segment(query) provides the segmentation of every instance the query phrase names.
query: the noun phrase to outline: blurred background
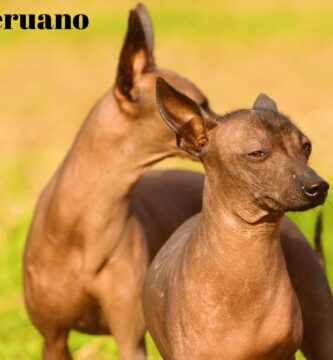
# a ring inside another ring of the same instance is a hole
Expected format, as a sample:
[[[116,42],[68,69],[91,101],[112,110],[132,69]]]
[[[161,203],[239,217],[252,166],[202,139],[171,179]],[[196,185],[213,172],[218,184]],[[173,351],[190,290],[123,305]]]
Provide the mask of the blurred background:
[[[99,97],[113,84],[120,49],[126,31],[128,11],[136,5],[136,1],[96,0],[92,2],[83,1],[1,0],[1,13],[83,13],[89,16],[90,24],[87,30],[24,31],[17,28],[13,30],[0,30],[0,117],[1,121],[0,142],[1,146],[0,161],[0,359],[40,359],[41,338],[29,322],[23,306],[21,278],[22,250],[37,196],[64,156],[86,114]],[[265,92],[276,101],[280,110],[289,115],[313,142],[312,166],[327,180],[333,181],[333,120],[333,5],[331,0],[306,1],[294,0],[249,1],[243,0],[172,0],[158,1],[146,0],[146,4],[151,14],[155,30],[156,60],[159,65],[173,69],[191,79],[206,93],[213,109],[219,113],[251,106],[258,93]],[[117,359],[117,352],[113,341],[106,337],[94,337],[73,333],[69,341],[75,359]],[[331,196],[324,207],[324,227],[323,240],[329,278],[333,286],[333,210]],[[307,213],[291,215],[311,242],[318,209]],[[171,158],[158,167],[183,167],[200,169],[190,162]],[[150,359],[158,359],[157,352],[149,339]]]

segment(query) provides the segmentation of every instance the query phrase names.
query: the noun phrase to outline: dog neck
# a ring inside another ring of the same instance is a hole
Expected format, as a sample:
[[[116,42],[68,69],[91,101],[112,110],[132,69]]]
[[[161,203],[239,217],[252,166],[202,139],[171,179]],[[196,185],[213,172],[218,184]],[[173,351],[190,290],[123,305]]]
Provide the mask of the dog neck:
[[[123,113],[113,95],[111,90],[101,99],[91,111],[81,128],[68,154],[48,186],[46,192],[49,200],[52,204],[49,208],[49,217],[52,221],[53,226],[51,230],[52,234],[79,232],[78,238],[83,237],[85,241],[91,241],[96,242],[96,237],[100,237],[112,227],[112,234],[108,234],[109,247],[113,246],[111,239],[118,241],[130,215],[130,204],[129,199],[132,188],[140,177],[151,165],[160,160],[171,155],[167,150],[151,149],[148,144],[152,141],[145,141],[144,132],[140,133],[139,129],[140,123],[145,123],[139,118],[131,118]]]
[[[209,172],[207,172],[203,196],[203,219],[205,223],[211,223],[209,229],[216,232],[218,236],[223,228],[223,233],[230,234],[231,239],[237,239],[246,241],[246,239],[251,237],[267,239],[271,241],[275,241],[278,231],[279,225],[284,213],[271,213],[266,209],[261,208],[251,199],[240,197],[238,193],[228,188],[222,178],[222,186],[220,178],[209,176]]]
[[[279,231],[280,217],[274,220],[263,218],[257,222],[258,212],[250,211],[253,215],[254,223],[249,222],[249,213],[245,219],[229,209],[229,204],[224,202],[224,197],[220,191],[212,191],[217,188],[209,182],[209,177],[205,184],[202,213],[195,236],[190,242],[190,256],[196,258],[201,257],[200,268],[194,271],[201,271],[205,268],[212,282],[212,287],[222,294],[230,294],[225,299],[229,314],[233,314],[238,318],[243,315],[248,319],[250,310],[253,305],[253,317],[262,311],[267,315],[276,300],[285,295],[285,291],[292,291],[288,275],[286,270],[285,263],[279,240]],[[257,307],[261,300],[265,306]],[[267,298],[273,301],[267,306]],[[213,281],[220,282],[214,285]],[[235,205],[236,199],[232,201]]]
[[[300,307],[289,278],[279,239],[279,226],[281,217],[271,218],[264,216],[258,222],[258,215],[263,212],[251,209],[252,219],[248,213],[245,219],[229,209],[230,204],[224,202],[223,191],[211,184],[209,178],[205,183],[202,213],[197,225],[188,242],[186,251],[185,280],[187,288],[191,289],[191,296],[202,296],[204,307],[212,306],[208,313],[213,314],[212,322],[216,332],[220,331],[219,325],[226,329],[237,328],[241,322],[245,341],[251,343],[259,338],[263,346],[262,353],[270,348],[271,341],[282,346],[289,338],[296,351],[302,337],[302,324]],[[274,339],[266,336],[272,332],[274,328]],[[197,281],[199,273],[204,282]],[[238,199],[233,199],[234,204]]]

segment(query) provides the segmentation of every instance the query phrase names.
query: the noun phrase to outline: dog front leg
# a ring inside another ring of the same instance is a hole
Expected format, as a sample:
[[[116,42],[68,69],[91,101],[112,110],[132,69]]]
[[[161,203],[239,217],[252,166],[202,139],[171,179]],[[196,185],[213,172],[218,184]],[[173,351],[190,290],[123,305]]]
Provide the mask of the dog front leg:
[[[146,350],[144,340],[145,326],[142,308],[141,297],[141,289],[137,289],[136,295],[133,292],[133,284],[126,284],[126,279],[124,278],[121,285],[118,286],[119,282],[113,286],[110,287],[110,290],[106,289],[105,293],[100,299],[100,303],[107,320],[110,331],[114,337],[118,346],[119,354],[121,360],[142,360],[146,359]],[[127,272],[126,277],[132,277]]]
[[[72,358],[69,351],[67,343],[68,337],[68,331],[63,331],[57,330],[59,331],[49,332],[43,334],[44,338],[43,353],[43,360],[71,360]]]
[[[101,307],[107,321],[110,332],[114,337],[117,343],[121,360],[141,360],[146,359],[146,351],[144,341],[144,336],[146,328],[144,319],[141,299],[144,279],[147,267],[145,249],[140,249],[136,248],[135,257],[131,251],[124,251],[121,257],[110,261],[98,275],[94,281],[94,295]]]

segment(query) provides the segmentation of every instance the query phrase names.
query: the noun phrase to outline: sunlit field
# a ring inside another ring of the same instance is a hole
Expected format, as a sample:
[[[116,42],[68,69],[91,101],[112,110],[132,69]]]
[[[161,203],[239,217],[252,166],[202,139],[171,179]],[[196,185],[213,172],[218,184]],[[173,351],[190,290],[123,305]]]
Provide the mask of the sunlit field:
[[[40,359],[41,338],[28,319],[23,305],[21,268],[23,247],[37,196],[67,151],[81,123],[96,100],[113,84],[119,53],[126,29],[128,10],[136,5],[135,1],[60,1],[4,0],[0,13],[86,13],[89,17],[91,26],[85,31],[72,30],[44,31],[0,30],[0,107],[1,111],[0,152],[0,341],[0,359]],[[156,60],[160,66],[171,68],[191,79],[206,93],[212,108],[219,113],[251,106],[259,92],[266,92],[276,101],[280,110],[289,115],[313,142],[312,166],[333,185],[333,152],[331,148],[333,140],[333,39],[333,6],[331,1],[257,1],[249,2],[244,0],[222,1],[214,0],[192,1],[149,1],[145,2],[151,14],[155,30]],[[95,337],[74,333],[70,336],[70,345],[75,359],[117,359],[117,349],[111,337]],[[333,283],[333,208],[331,195],[323,209],[324,217],[323,244],[331,287]],[[290,215],[302,229],[311,243],[318,209],[309,212]],[[177,159],[170,159],[158,165],[165,168],[184,167],[201,171],[200,165]],[[160,359],[152,341],[148,339],[149,359]]]

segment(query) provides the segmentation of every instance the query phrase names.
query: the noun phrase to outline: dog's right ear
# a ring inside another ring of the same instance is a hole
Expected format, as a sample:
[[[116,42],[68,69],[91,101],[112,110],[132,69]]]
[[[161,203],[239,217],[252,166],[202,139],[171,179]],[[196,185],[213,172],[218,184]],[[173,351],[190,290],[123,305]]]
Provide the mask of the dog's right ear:
[[[153,56],[154,40],[153,27],[148,12],[143,4],[138,4],[135,9],[131,10],[129,15],[127,32],[120,56],[116,80],[116,87],[118,91],[130,101],[135,101],[135,96],[132,91],[135,85],[135,80],[143,73],[153,69],[155,65]]]
[[[182,93],[178,91],[164,80],[164,79],[158,77],[156,84],[156,95],[157,105],[161,115],[169,127],[173,130],[176,135],[178,146],[192,155],[200,157],[203,149],[208,143],[208,138],[206,133],[206,129],[215,126],[205,113],[197,103]]]
[[[260,93],[256,99],[252,107],[253,110],[267,110],[276,111],[277,113],[278,109],[277,106],[274,100],[273,101],[270,97],[263,93]]]

